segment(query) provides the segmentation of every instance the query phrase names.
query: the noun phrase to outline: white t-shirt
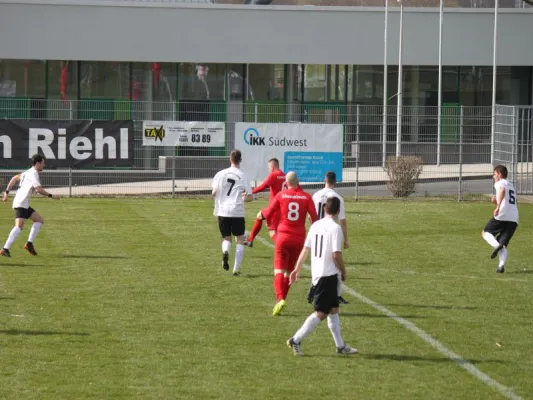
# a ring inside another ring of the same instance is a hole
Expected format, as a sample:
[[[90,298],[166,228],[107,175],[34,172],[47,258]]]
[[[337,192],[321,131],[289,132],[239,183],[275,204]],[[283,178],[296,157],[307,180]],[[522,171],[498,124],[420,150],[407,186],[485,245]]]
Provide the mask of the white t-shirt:
[[[245,217],[244,201],[241,196],[245,192],[249,194],[252,193],[249,181],[244,172],[237,168],[231,167],[218,172],[215,176],[212,183],[212,188],[216,190],[215,201],[214,215],[224,217]]]
[[[19,188],[17,191],[13,201],[13,208],[29,208],[29,199],[32,192],[34,188],[41,186],[38,171],[32,167],[26,171],[20,174]]]
[[[336,191],[330,188],[325,188],[318,191],[312,196],[316,211],[319,218],[320,219],[326,216],[324,208],[328,198],[333,197],[337,197],[340,201],[340,207],[338,217],[339,221],[345,219],[345,210],[344,201],[343,197],[339,195]]]
[[[331,218],[324,218],[316,222],[311,226],[306,239],[305,246],[310,248],[311,256],[312,282],[315,286],[321,277],[336,275],[340,272],[333,261],[333,252],[342,252],[343,243],[344,239],[341,227]]]
[[[502,179],[494,183],[495,192],[496,190],[496,197],[502,187],[505,191],[505,194],[501,203],[499,212],[495,219],[502,221],[510,221],[518,223],[519,217],[517,205],[517,196],[514,187],[510,182],[505,179]]]

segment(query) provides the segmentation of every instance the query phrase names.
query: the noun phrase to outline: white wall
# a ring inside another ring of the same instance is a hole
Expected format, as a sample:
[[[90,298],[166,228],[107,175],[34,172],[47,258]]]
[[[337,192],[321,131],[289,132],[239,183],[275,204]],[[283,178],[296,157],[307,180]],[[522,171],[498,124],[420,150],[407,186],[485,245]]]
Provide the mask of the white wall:
[[[131,2],[92,2],[88,0],[69,1],[59,0],[0,0],[0,58],[24,59],[188,62],[346,64],[382,64],[384,9],[352,7],[269,7]],[[443,64],[448,65],[492,65],[493,10],[487,9],[447,9],[445,13],[443,51]],[[498,63],[502,65],[533,65],[533,9],[505,9],[500,12],[499,26]],[[433,65],[438,63],[438,9],[410,8],[405,11],[404,27],[404,63],[408,65]],[[391,64],[397,63],[399,15],[397,8],[392,8],[389,19],[389,60]]]

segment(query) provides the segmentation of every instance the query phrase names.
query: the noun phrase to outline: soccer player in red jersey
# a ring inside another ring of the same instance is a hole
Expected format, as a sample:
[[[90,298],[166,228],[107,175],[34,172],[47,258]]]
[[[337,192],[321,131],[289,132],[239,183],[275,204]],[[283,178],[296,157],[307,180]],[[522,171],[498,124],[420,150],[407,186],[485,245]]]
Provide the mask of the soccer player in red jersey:
[[[278,193],[269,206],[258,214],[258,218],[265,219],[271,218],[277,211],[280,215],[280,221],[277,230],[275,243],[274,266],[274,286],[277,302],[273,310],[273,315],[279,315],[286,305],[286,299],[289,289],[289,276],[294,268],[305,242],[306,234],[306,217],[308,213],[312,222],[318,221],[318,216],[311,195],[303,191],[299,185],[296,173],[291,171],[286,176],[287,189]]]
[[[252,194],[257,194],[269,188],[270,190],[270,194],[269,203],[272,203],[276,195],[284,188],[285,180],[285,174],[279,167],[279,161],[277,158],[273,158],[268,161],[268,166],[270,173],[261,185],[252,190]],[[278,213],[274,213],[271,217],[267,219],[267,224],[271,238],[275,241],[275,236],[280,217]],[[256,219],[249,236],[245,244],[253,248],[253,241],[262,228],[262,219]]]

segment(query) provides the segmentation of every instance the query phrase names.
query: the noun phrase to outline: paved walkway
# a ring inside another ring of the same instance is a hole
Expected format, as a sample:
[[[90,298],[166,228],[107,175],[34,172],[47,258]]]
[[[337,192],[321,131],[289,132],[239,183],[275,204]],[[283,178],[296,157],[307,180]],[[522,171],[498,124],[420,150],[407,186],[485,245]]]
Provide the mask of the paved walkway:
[[[64,196],[103,195],[133,195],[170,194],[173,190],[173,180],[162,180],[161,181],[135,182],[95,185],[49,188],[52,193]],[[465,178],[471,179],[475,177],[486,179],[492,175],[492,166],[488,164],[464,164],[461,171],[460,165],[450,164],[441,166],[431,165],[424,166],[419,179],[424,181],[431,180],[439,181],[441,180],[458,179],[460,174]],[[343,185],[358,182],[360,184],[385,184],[388,179],[386,172],[380,167],[362,167],[357,170],[356,168],[345,168],[343,172]],[[174,192],[182,195],[188,193],[194,194],[200,191],[209,191],[211,187],[211,178],[206,179],[180,180],[174,180]]]

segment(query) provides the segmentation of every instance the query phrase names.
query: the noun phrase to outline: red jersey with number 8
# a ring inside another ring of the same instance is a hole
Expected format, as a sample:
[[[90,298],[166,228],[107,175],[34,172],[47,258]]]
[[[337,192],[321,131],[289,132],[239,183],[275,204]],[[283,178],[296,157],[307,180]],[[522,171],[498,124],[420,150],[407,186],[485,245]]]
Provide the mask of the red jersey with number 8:
[[[318,220],[316,210],[311,196],[300,188],[296,189],[292,188],[279,192],[276,196],[269,206],[269,207],[262,211],[263,216],[268,219],[276,211],[280,211],[280,222],[277,229],[278,234],[301,237],[305,238],[306,234],[306,230],[305,226],[306,220],[306,214],[310,215],[312,222]]]

